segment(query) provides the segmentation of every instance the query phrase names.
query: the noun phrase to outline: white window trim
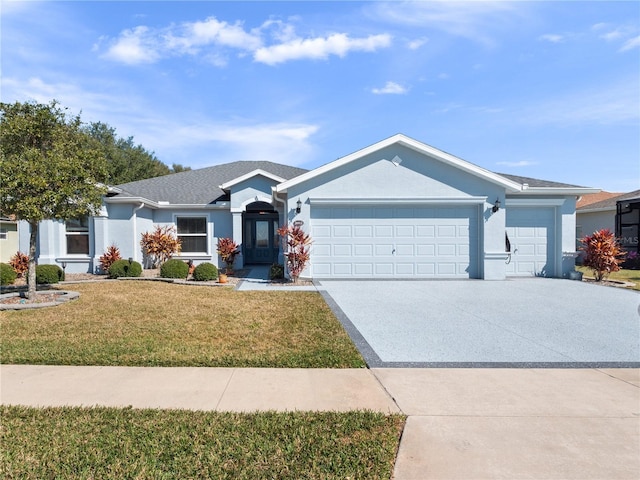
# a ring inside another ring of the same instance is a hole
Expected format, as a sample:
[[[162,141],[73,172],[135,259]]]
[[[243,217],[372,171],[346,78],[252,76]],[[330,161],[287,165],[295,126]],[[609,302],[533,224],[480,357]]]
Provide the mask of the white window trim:
[[[8,229],[4,228],[0,228],[0,240],[7,240],[8,238]]]
[[[176,237],[179,238],[183,236],[197,237],[201,237],[204,235],[206,239],[206,245],[207,251],[191,252],[185,252],[181,250],[180,254],[178,256],[192,257],[193,256],[203,255],[207,256],[210,255],[211,249],[211,238],[210,233],[211,229],[210,224],[210,220],[208,215],[194,214],[173,214],[173,220],[176,231]],[[204,218],[205,222],[206,230],[204,234],[180,234],[178,231],[178,218]]]
[[[93,226],[92,217],[87,216],[87,232],[71,232],[67,231],[67,222],[63,221],[62,235],[63,239],[62,244],[64,247],[64,256],[71,258],[81,258],[83,259],[90,258],[91,254],[92,246]],[[86,235],[88,239],[88,253],[69,253],[67,249],[67,237],[70,235]]]

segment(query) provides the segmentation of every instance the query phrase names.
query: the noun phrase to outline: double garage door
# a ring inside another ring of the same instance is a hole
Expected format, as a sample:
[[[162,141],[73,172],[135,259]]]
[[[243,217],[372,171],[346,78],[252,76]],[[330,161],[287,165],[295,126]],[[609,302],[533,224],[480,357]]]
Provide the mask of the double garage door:
[[[478,237],[478,206],[468,205],[451,207],[408,205],[390,208],[379,206],[312,206],[311,212],[312,258],[312,277],[319,278],[479,278]]]

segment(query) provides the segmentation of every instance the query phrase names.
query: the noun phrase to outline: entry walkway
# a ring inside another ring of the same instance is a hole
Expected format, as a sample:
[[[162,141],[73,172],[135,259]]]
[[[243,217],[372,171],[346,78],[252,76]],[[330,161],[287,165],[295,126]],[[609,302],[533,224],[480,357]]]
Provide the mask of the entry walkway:
[[[269,276],[270,265],[258,265],[256,266],[251,266],[249,272],[238,285],[236,289],[240,291],[255,290],[260,290],[275,291],[279,290],[288,291],[316,291],[316,287],[312,285],[299,285],[270,283]]]
[[[409,416],[402,437],[394,474],[394,480],[518,478],[557,479],[640,479],[640,369],[319,369],[167,368],[37,366],[1,365],[0,370],[0,402],[5,405],[54,406],[85,406],[102,405],[115,407],[160,408],[245,412],[271,410],[338,410],[368,409],[387,413],[401,412]]]

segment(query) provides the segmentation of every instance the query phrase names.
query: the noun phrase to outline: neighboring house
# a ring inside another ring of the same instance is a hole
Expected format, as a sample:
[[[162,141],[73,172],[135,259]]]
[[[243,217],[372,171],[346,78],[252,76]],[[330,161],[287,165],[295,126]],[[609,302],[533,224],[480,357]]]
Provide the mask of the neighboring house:
[[[576,237],[578,241],[586,235],[590,235],[596,231],[606,229],[615,232],[616,202],[615,198],[624,194],[622,193],[602,192],[584,195],[579,198],[576,207]]]
[[[0,217],[0,262],[7,263],[18,250],[19,245],[18,238],[18,226],[17,222],[6,217]]]
[[[310,171],[269,162],[235,162],[111,187],[99,216],[72,222],[43,222],[40,228],[39,262],[65,265],[67,271],[96,271],[99,257],[110,244],[117,244],[123,257],[141,261],[140,235],[158,225],[174,225],[183,245],[180,258],[221,264],[215,250],[218,238],[230,237],[243,247],[235,266],[283,262],[282,247],[276,232],[277,226],[297,222],[312,236],[311,260],[302,277],[325,278],[472,278],[499,279],[518,275],[565,276],[574,268],[576,198],[599,190],[578,186],[494,173],[413,139],[399,134]]]

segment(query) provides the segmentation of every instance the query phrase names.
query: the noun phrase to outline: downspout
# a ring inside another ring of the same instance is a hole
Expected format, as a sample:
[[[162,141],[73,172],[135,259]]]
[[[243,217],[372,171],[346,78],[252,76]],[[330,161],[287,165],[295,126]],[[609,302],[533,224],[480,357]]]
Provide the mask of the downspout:
[[[135,206],[132,213],[133,225],[133,254],[132,256],[134,261],[137,261],[137,240],[136,242],[137,234],[137,211],[143,208],[145,204],[142,201],[136,208]]]

